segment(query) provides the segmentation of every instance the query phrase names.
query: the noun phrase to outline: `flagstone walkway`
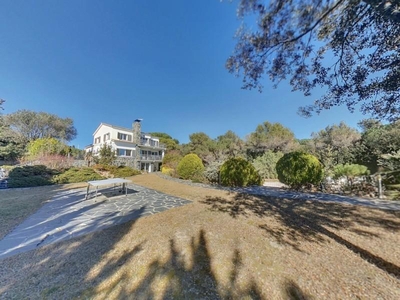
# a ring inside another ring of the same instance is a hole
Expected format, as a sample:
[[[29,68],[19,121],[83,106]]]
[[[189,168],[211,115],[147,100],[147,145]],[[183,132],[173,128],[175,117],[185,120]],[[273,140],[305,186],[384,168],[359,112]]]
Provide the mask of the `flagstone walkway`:
[[[103,190],[103,195],[85,200],[85,196],[86,190],[71,190],[60,193],[27,219],[10,233],[0,241],[0,259],[1,259],[45,245],[78,236],[126,222],[144,216],[153,214],[190,203],[190,201],[165,194],[133,184],[128,184],[128,195],[115,195],[115,191],[107,190]]]

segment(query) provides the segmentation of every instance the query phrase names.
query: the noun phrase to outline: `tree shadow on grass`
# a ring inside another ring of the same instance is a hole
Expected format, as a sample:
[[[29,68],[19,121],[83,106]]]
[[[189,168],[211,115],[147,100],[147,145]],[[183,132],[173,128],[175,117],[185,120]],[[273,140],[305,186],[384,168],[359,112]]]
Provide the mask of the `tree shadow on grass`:
[[[359,225],[367,227],[381,228],[389,231],[396,232],[400,231],[400,221],[396,220],[400,216],[400,212],[390,211],[382,211],[378,214],[366,214],[359,210],[357,206],[344,205],[337,203],[313,201],[306,201],[298,199],[288,199],[238,193],[234,195],[234,199],[230,201],[219,197],[210,197],[201,202],[210,206],[211,210],[227,213],[234,218],[241,216],[246,217],[252,215],[262,218],[269,217],[278,222],[275,226],[271,222],[259,225],[267,234],[273,237],[281,244],[290,246],[300,251],[300,242],[304,241],[322,243],[329,239],[333,240],[349,249],[370,263],[390,274],[400,278],[400,267],[358,246],[336,234],[331,230],[345,229],[361,235],[376,236],[374,232],[354,228]]]
[[[239,275],[242,270],[242,259],[239,250],[235,249],[233,255],[232,266],[227,283],[222,283],[216,275],[217,270],[213,268],[209,245],[204,231],[201,229],[197,237],[192,237],[189,243],[190,255],[181,251],[177,243],[174,239],[170,239],[167,249],[160,249],[160,253],[168,250],[168,258],[164,259],[158,258],[149,262],[146,267],[146,271],[133,288],[129,283],[131,279],[128,271],[121,273],[117,278],[113,278],[113,282],[119,283],[125,282],[111,294],[112,287],[108,287],[102,290],[94,290],[93,293],[99,293],[106,298],[109,297],[120,299],[232,299],[263,299],[261,292],[254,279],[250,278],[247,283],[245,288],[239,284]]]

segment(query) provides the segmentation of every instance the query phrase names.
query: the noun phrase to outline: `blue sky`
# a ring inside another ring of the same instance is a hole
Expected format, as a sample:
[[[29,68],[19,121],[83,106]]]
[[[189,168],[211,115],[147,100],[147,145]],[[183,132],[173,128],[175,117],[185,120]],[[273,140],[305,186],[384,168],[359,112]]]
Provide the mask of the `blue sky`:
[[[285,81],[276,89],[272,89],[272,83],[264,79],[264,92],[241,90],[242,80],[227,72],[225,62],[234,49],[235,43],[234,34],[240,23],[236,16],[237,2],[213,0],[188,0],[85,1],[81,0],[53,1],[3,0],[0,4],[0,97],[6,100],[3,113],[7,114],[22,109],[48,112],[73,119],[79,135],[71,144],[82,148],[92,142],[92,134],[101,122],[130,127],[134,119],[143,118],[142,129],[147,132],[155,131],[166,132],[183,143],[188,142],[190,134],[201,131],[214,138],[231,129],[242,138],[254,131],[257,125],[265,121],[282,123],[293,131],[297,138],[308,138],[312,132],[343,121],[354,127],[364,116],[359,113],[351,114],[343,107],[330,110],[308,119],[297,115],[298,106],[312,103],[323,91],[317,91],[310,97],[305,97],[300,93],[292,93],[289,85]]]

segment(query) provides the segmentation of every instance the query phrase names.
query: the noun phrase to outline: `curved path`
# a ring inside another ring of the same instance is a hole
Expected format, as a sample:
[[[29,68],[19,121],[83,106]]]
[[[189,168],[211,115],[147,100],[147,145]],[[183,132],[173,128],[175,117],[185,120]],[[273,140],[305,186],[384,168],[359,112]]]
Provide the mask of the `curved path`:
[[[122,195],[115,196],[108,198],[103,195],[85,200],[86,190],[71,190],[60,193],[42,207],[35,213],[28,218],[0,241],[0,259],[33,249],[48,244],[78,236],[136,219],[142,216],[154,214],[160,212],[189,203],[190,201],[168,195],[146,188],[133,184],[128,184],[128,196]]]
[[[232,188],[215,185],[210,185],[199,183],[194,183],[188,180],[183,180],[175,178],[159,173],[156,173],[162,178],[182,183],[189,185],[229,191],[254,195],[271,196],[280,198],[284,198],[304,200],[323,201],[341,203],[345,204],[367,206],[373,208],[388,210],[400,210],[400,201],[392,201],[377,199],[369,199],[358,197],[344,196],[332,194],[320,193],[306,193],[283,189],[278,187],[256,186],[241,188]]]

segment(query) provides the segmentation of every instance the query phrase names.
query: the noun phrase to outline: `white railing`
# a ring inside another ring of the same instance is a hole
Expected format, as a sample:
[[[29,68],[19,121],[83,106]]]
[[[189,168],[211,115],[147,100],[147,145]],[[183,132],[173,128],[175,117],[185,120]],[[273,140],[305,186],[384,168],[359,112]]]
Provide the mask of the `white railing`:
[[[160,161],[162,160],[162,156],[158,155],[148,155],[144,156],[140,156],[140,158],[142,161],[145,160],[151,160],[155,161],[156,160]]]

